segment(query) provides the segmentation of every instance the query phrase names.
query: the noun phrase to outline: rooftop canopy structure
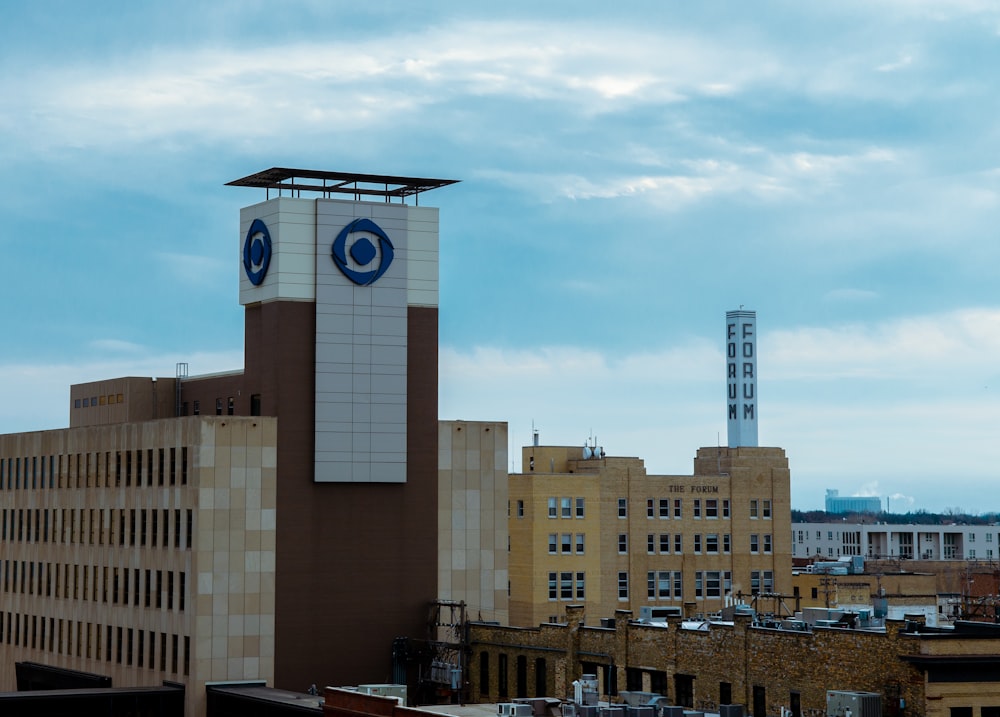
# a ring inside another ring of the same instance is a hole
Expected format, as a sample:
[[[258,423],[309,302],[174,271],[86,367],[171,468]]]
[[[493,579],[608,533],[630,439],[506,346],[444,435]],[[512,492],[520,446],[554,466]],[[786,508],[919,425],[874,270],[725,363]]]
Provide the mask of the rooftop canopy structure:
[[[404,204],[406,197],[418,195],[422,192],[453,184],[458,180],[407,177],[273,167],[227,183],[226,186],[239,186],[265,188],[266,198],[270,200],[270,190],[275,189],[279,198],[286,189],[289,196],[299,197],[302,191],[319,194],[328,199],[340,194],[352,196],[356,200],[371,197],[382,197],[388,204],[396,197]]]

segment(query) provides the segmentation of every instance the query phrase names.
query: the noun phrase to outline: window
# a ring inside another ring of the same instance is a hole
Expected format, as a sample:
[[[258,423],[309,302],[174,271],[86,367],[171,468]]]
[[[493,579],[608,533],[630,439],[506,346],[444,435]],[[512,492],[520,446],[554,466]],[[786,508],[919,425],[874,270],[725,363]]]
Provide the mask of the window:
[[[731,538],[730,534],[723,534],[723,552],[727,554],[731,552]]]
[[[701,534],[694,534],[694,551],[696,554],[701,553],[702,543],[701,537],[702,538]]]
[[[627,534],[618,534],[618,550],[619,554],[626,554],[628,551],[628,538]]]
[[[656,594],[655,571],[648,571],[647,574],[647,597],[653,599]]]
[[[582,497],[577,497],[575,501],[576,513],[576,518],[581,519],[585,517],[585,499]]]
[[[517,518],[524,518],[524,500],[517,500],[516,505],[516,514]]]
[[[659,552],[665,554],[670,552],[670,534],[659,534]]]
[[[759,538],[758,534],[750,534],[750,553],[759,553]]]
[[[568,497],[563,497],[560,501],[560,507],[561,509],[560,513],[561,517],[567,519],[572,518],[572,499]]]
[[[674,499],[674,518],[678,518],[678,519],[682,517],[682,503],[681,499]]]
[[[682,552],[682,534],[674,534],[674,553],[681,554]]]
[[[647,534],[647,554],[654,554],[656,545],[655,534]]]
[[[647,518],[655,518],[655,507],[654,500],[650,498],[651,499],[647,499]]]
[[[656,581],[657,597],[662,598],[669,598],[671,589],[671,575],[670,571],[658,571]]]
[[[618,518],[627,518],[627,498],[619,498],[617,502],[618,506]]]
[[[548,572],[548,594],[549,600],[556,600],[558,596],[557,577],[557,572]]]
[[[557,534],[553,533],[554,534],[549,534],[549,547],[548,551],[551,555],[557,553]]]
[[[193,403],[193,415],[200,415],[200,401],[198,400],[194,400]]]
[[[554,497],[548,497],[548,518],[557,518],[557,499]]]
[[[718,571],[707,571],[705,574],[705,596],[709,598],[716,598],[721,597],[721,573]]]
[[[750,518],[758,518],[758,500],[752,499],[750,502]],[[816,536],[819,537],[819,535]]]
[[[621,600],[627,600],[629,596],[628,573],[623,571],[618,573],[618,598]]]
[[[251,394],[250,401],[250,416],[261,416],[261,394]]]
[[[234,397],[228,397],[227,410],[227,415],[234,415]]]
[[[727,498],[722,501],[722,513],[723,513],[722,517],[728,519],[730,516],[730,502]]]
[[[763,584],[762,586],[764,591],[770,593],[774,591],[773,571],[763,571]]]
[[[705,504],[705,518],[718,518],[718,499],[706,499]]]
[[[751,593],[755,595],[760,593],[760,583],[761,585],[760,571],[751,571]],[[814,592],[818,589],[813,588]],[[816,597],[815,595],[812,597]]]
[[[771,519],[771,500],[762,500],[762,517],[765,519]]]
[[[702,598],[703,596],[704,588],[703,571],[695,571],[695,598]]]
[[[772,553],[772,538],[771,534],[764,534],[763,539],[763,548],[765,553]]]
[[[973,532],[968,535],[968,539],[970,543],[974,543],[975,541],[976,536]]]
[[[701,518],[701,499],[693,499],[693,518]]]
[[[221,397],[216,399],[216,415],[222,415],[223,411],[223,401]]]
[[[706,553],[719,553],[719,538],[718,534],[707,534],[705,537],[705,549]]]
[[[573,547],[573,535],[570,533],[563,533],[561,537],[561,550],[562,554],[568,554],[572,553]]]
[[[585,599],[585,572],[576,572],[576,599]]]
[[[664,519],[669,519],[670,515],[670,503],[669,499],[659,499],[658,504],[658,508],[659,518]]]
[[[562,572],[560,575],[560,599],[568,600],[573,598],[573,589],[574,585],[573,580],[573,572]]]

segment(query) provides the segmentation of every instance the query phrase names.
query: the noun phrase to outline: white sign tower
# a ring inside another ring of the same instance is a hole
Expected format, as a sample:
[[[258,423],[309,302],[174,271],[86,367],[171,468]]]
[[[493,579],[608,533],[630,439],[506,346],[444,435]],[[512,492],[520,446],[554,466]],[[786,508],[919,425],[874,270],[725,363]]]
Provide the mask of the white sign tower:
[[[756,312],[739,309],[726,313],[728,446],[732,448],[741,446],[758,447],[758,419],[756,377],[757,373],[756,358]]]

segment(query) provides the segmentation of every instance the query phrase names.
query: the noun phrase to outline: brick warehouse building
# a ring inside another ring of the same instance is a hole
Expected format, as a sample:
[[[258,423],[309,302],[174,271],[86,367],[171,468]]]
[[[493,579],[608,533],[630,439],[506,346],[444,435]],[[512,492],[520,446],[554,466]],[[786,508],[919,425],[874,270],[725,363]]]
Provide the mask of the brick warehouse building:
[[[816,628],[809,632],[754,627],[751,616],[736,614],[731,623],[712,623],[699,629],[686,629],[679,620],[666,626],[633,623],[630,611],[619,611],[613,628],[583,626],[583,606],[569,606],[567,624],[546,624],[530,629],[477,624],[470,625],[470,696],[480,702],[505,701],[520,697],[573,695],[572,682],[584,674],[597,674],[602,699],[616,700],[622,690],[662,693],[672,703],[703,711],[717,711],[721,704],[743,704],[754,717],[779,714],[784,707],[794,716],[821,717],[826,714],[826,690],[842,690],[880,693],[883,713],[888,717],[997,717],[1000,713],[1000,626],[977,623],[958,623],[955,630],[928,628],[921,618],[888,621],[885,632],[837,628]]]
[[[102,674],[112,670],[116,685],[155,685],[166,679],[188,683],[188,714],[202,714],[204,682],[262,678],[280,688],[392,680],[392,639],[426,634],[427,605],[438,596],[438,210],[411,203],[421,193],[452,181],[271,168],[231,184],[264,189],[265,201],[240,210],[240,302],[245,308],[245,363],[242,371],[199,377],[119,378],[71,387],[69,429],[0,436],[4,530],[3,635],[0,639],[0,690],[13,689],[13,662],[26,660]]]

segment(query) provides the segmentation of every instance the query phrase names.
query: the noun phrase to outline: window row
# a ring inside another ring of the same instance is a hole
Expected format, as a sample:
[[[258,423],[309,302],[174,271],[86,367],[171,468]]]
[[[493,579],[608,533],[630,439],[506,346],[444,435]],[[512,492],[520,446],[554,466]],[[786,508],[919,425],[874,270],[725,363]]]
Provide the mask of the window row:
[[[184,611],[186,606],[187,583],[185,571],[177,571],[10,560],[0,560],[0,587],[3,593],[87,601],[107,604]]]
[[[683,600],[683,571],[658,570],[646,572],[647,595],[648,599]],[[732,594],[732,573],[728,571],[694,571],[694,586],[695,598],[719,598]],[[750,594],[774,593],[774,572],[755,570],[750,573]],[[619,571],[617,575],[617,590],[619,600],[627,600],[629,596],[629,575],[627,571]],[[556,573],[550,573],[550,578]]]
[[[724,519],[730,518],[730,499],[693,499],[690,506],[692,517],[697,518],[716,519],[720,517]],[[676,498],[672,499],[663,498],[655,499],[651,498],[646,500],[646,518],[677,519],[683,518],[683,499]]]
[[[193,541],[193,509],[157,509],[153,508],[129,509],[97,508],[70,509],[47,508],[0,509],[0,541],[13,542],[153,547],[190,549]]]
[[[698,498],[689,500],[690,515],[696,519],[729,519],[731,515],[730,499],[702,499]],[[651,519],[682,519],[684,515],[684,499],[650,498],[646,500],[646,518]],[[772,502],[768,499],[751,499],[749,503],[749,518],[772,519]],[[617,498],[617,516],[623,519],[628,517],[628,498]],[[550,502],[550,517],[556,517],[551,515],[552,505]]]
[[[0,458],[0,490],[109,487],[188,485],[188,448],[178,447],[23,457]]]
[[[551,555],[559,553],[564,554],[584,554],[585,550],[585,534],[581,533],[576,533],[574,542],[574,534],[570,533],[559,534],[553,533],[548,535],[548,551]]]
[[[585,499],[582,497],[570,498],[572,497],[548,497],[548,518],[579,518],[581,519],[585,517]],[[523,507],[519,505],[519,511]],[[520,513],[518,517],[522,517]]]
[[[123,394],[119,393],[111,394],[74,399],[74,409],[111,405],[124,402]]]
[[[585,572],[548,572],[548,594],[549,600],[581,600],[585,598]]]
[[[167,633],[26,614],[6,612],[0,614],[0,644],[45,651],[51,654],[98,660],[175,674],[190,675],[190,637]]]

